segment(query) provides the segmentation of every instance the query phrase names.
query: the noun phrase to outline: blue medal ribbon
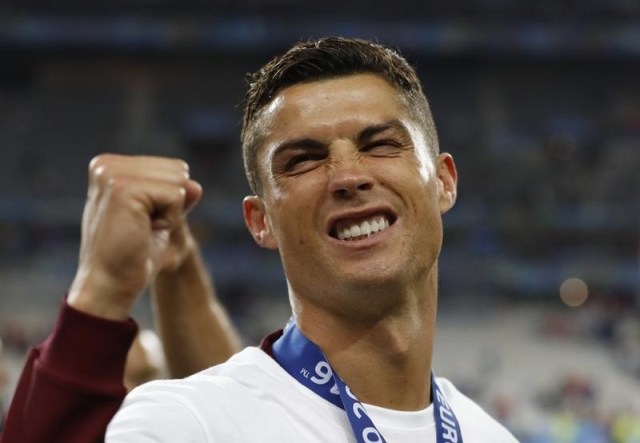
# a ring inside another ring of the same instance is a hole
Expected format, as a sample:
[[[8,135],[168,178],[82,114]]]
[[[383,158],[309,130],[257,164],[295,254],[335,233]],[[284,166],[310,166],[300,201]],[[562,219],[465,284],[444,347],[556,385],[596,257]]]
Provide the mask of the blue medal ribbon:
[[[329,402],[345,410],[356,439],[357,443],[385,443],[386,441],[370,419],[365,409],[341,378],[333,370],[319,347],[304,336],[292,318],[285,328],[283,335],[273,344],[272,350],[277,361],[286,371],[300,383]],[[431,389],[434,406],[434,416],[438,443],[463,443],[458,421],[453,411],[439,387],[432,372],[431,377]]]

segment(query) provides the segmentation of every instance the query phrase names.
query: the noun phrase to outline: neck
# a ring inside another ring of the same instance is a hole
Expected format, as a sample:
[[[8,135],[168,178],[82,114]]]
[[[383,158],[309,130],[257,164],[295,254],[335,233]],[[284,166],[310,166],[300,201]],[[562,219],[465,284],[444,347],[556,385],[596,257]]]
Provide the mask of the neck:
[[[330,313],[319,307],[305,305],[303,309],[296,305],[296,321],[303,333],[320,347],[331,365],[361,402],[398,410],[420,410],[430,405],[430,377],[435,326],[436,299],[435,285],[426,297],[404,297],[415,302],[405,304],[387,315],[370,319],[362,318],[354,320],[353,316]]]

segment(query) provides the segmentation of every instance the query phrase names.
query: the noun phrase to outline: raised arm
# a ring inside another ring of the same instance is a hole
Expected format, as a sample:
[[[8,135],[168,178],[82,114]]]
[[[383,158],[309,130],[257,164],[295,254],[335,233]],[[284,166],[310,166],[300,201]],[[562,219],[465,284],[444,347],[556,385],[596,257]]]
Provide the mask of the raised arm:
[[[161,273],[159,313],[173,308],[177,319],[194,319],[192,334],[171,335],[170,321],[163,314],[165,334],[171,343],[169,349],[179,346],[180,338],[187,340],[201,327],[208,331],[206,322],[220,320],[220,330],[230,334],[219,349],[228,349],[236,338],[221,309],[212,310],[210,315],[200,312],[205,299],[215,304],[208,277],[200,264],[192,237],[184,235],[186,227],[185,215],[200,199],[201,187],[189,178],[185,162],[164,158],[103,155],[92,160],[89,170],[89,186],[82,224],[82,239],[78,270],[53,332],[45,342],[30,353],[8,412],[5,431],[0,439],[3,443],[60,442],[76,441],[89,442],[103,441],[106,427],[124,398],[123,376],[126,356],[137,329],[129,314],[139,294]],[[203,362],[205,350],[197,346],[201,353],[191,361]],[[187,359],[187,345],[184,352],[170,355]],[[174,292],[170,285],[178,285]],[[182,297],[189,292],[193,297]]]
[[[164,267],[172,265],[181,258],[176,252],[171,237],[172,232],[183,225],[185,215],[198,201],[202,192],[200,185],[189,178],[187,164],[179,160],[156,157],[131,157],[115,155],[103,155],[94,158],[90,165],[88,199],[84,208],[79,266],[68,296],[69,304],[79,310],[96,316],[116,320],[127,319],[136,299]]]
[[[240,342],[237,332],[231,323],[224,307],[220,304],[213,287],[209,274],[205,268],[197,246],[186,223],[174,231],[171,240],[174,245],[175,258],[160,271],[152,287],[156,325],[161,337],[171,378],[181,378],[227,360],[231,355],[239,350]]]

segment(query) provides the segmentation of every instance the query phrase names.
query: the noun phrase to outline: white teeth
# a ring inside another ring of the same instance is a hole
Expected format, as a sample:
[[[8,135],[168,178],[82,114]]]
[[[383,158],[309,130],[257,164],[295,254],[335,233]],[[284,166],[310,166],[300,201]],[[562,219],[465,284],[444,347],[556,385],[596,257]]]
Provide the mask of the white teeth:
[[[368,236],[371,234],[371,229],[370,225],[368,221],[364,221],[361,225],[361,235]]]
[[[338,232],[338,238],[341,240],[349,240],[352,236],[350,227],[346,227],[339,231]]]
[[[340,240],[345,240],[354,239],[361,236],[369,236],[377,232],[380,232],[389,227],[389,222],[387,218],[383,216],[377,216],[370,220],[366,220],[358,224],[352,224],[351,226],[342,228],[337,231],[337,235]]]

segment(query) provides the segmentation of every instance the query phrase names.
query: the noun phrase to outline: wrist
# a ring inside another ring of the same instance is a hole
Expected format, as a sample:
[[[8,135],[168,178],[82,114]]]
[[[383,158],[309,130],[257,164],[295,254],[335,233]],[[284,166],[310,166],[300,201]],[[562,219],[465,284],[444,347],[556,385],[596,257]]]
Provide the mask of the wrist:
[[[126,294],[110,285],[97,283],[95,278],[90,278],[89,276],[79,272],[71,286],[67,298],[68,305],[79,311],[98,317],[110,320],[122,321],[129,319],[136,295]]]
[[[188,256],[183,260],[178,268],[170,270],[164,270],[158,273],[152,285],[152,295],[156,303],[165,307],[170,306],[182,306],[185,304],[192,306],[200,305],[204,307],[208,306],[211,302],[216,300],[215,292],[213,290],[211,281],[203,263],[198,248],[196,244]]]

